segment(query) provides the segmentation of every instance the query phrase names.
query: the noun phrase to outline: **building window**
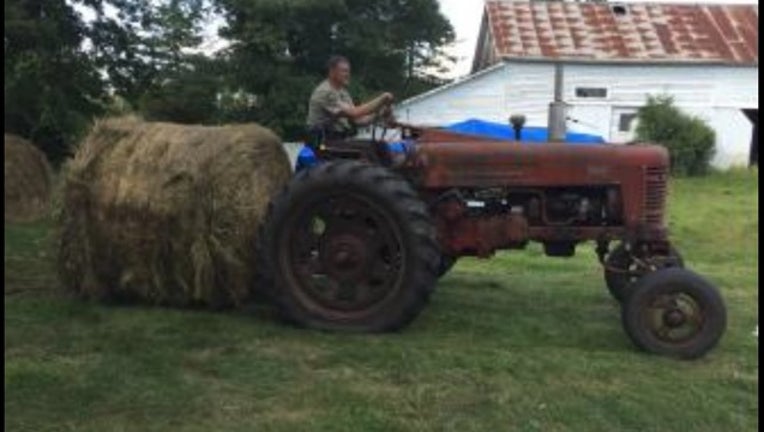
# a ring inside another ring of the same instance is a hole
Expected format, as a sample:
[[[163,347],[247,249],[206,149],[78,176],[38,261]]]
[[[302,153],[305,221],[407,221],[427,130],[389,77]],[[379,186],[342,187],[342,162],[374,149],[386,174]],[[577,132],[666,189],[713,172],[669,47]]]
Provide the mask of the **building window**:
[[[576,87],[575,92],[575,96],[579,98],[607,98],[607,88],[580,87]]]
[[[619,118],[618,128],[619,132],[630,132],[632,128],[632,124],[637,117],[637,113],[626,113],[620,115]]]

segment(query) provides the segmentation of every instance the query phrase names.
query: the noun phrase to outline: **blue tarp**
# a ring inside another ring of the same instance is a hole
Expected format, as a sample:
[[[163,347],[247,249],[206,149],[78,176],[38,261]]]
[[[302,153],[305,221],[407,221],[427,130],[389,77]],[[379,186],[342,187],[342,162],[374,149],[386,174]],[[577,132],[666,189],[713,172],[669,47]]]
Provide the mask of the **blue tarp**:
[[[445,127],[446,130],[461,133],[483,136],[503,140],[509,140],[514,141],[514,131],[510,125],[506,124],[490,122],[477,119],[470,119],[465,121],[453,124]],[[529,143],[538,142],[548,142],[548,129],[544,127],[522,127],[520,141]],[[599,136],[572,132],[568,132],[564,142],[574,144],[591,144],[604,143],[603,138]]]
[[[443,128],[453,132],[483,136],[501,140],[514,141],[514,130],[508,125],[475,119],[471,119],[453,124]],[[521,132],[521,142],[531,143],[548,141],[548,129],[543,127],[524,127]],[[572,132],[567,132],[565,143],[588,145],[604,143],[603,138],[599,136]],[[304,145],[299,152],[296,164],[296,170],[316,164],[316,157],[312,150]],[[392,152],[401,153],[405,151],[405,142],[394,142],[388,144]]]

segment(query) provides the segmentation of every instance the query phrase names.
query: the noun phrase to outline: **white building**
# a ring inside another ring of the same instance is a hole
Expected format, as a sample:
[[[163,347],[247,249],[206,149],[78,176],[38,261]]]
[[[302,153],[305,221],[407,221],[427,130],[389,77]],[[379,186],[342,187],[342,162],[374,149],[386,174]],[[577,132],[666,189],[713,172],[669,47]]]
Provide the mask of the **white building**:
[[[670,94],[681,109],[704,119],[715,129],[717,137],[714,166],[744,165],[757,158],[758,80],[758,5],[697,5],[536,2],[499,0],[487,0],[473,64],[473,75],[402,102],[396,109],[398,119],[412,123],[440,126],[472,118],[506,123],[510,114],[525,114],[528,126],[547,126],[548,107],[554,96],[554,63],[563,63],[563,83],[569,130],[602,136],[606,141],[621,143],[632,140],[637,108],[645,104],[647,95]]]

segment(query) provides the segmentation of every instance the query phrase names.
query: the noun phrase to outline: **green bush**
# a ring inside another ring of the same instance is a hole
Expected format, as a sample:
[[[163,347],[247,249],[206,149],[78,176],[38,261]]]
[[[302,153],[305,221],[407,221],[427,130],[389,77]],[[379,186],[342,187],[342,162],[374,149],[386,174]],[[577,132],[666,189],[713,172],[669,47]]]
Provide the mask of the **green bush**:
[[[704,175],[709,171],[709,162],[714,154],[715,132],[702,119],[684,113],[675,106],[671,96],[648,96],[647,104],[638,110],[638,121],[636,132],[638,140],[651,142],[664,146],[669,150],[672,173],[691,176]]]

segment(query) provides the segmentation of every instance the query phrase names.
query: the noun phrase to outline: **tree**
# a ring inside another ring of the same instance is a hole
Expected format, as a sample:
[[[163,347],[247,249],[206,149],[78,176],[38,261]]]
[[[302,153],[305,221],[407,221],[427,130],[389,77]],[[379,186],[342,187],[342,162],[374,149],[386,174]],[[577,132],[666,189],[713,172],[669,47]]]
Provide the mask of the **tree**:
[[[190,54],[188,50],[198,47],[201,42],[201,28],[206,12],[205,0],[88,0],[97,15],[89,27],[88,37],[91,42],[90,52],[98,67],[105,71],[112,91],[136,107],[145,94],[154,90],[168,79],[173,78],[192,68],[190,64],[197,60],[198,56]],[[116,14],[106,14],[107,9],[114,10]]]
[[[164,71],[160,74],[162,81],[151,86],[140,96],[137,107],[147,120],[164,121],[193,124],[212,123],[218,121],[218,113],[217,96],[222,84],[216,71],[217,67],[216,62],[200,55],[183,59],[184,67]]]
[[[62,159],[95,116],[136,109],[150,119],[192,123],[209,123],[229,121],[259,121],[289,139],[301,138],[309,95],[325,72],[324,63],[331,54],[343,53],[352,59],[355,79],[350,90],[360,99],[386,89],[402,98],[440,83],[436,72],[450,61],[442,49],[454,40],[453,29],[439,11],[435,0],[5,0],[5,129],[33,139],[53,160]],[[232,41],[231,49],[213,58],[199,52],[202,28],[212,6],[227,20],[221,34]],[[84,19],[77,11],[89,9],[93,18]]]
[[[104,83],[92,60],[81,51],[80,46],[86,35],[86,28],[79,16],[65,0],[5,0],[5,41],[4,86],[5,130],[32,139],[55,162],[62,159],[93,116],[103,111],[105,100]]]
[[[325,62],[331,54],[344,54],[352,61],[354,80],[351,89],[355,97],[361,99],[381,90],[391,91],[402,98],[440,83],[432,73],[450,61],[442,49],[454,40],[453,28],[439,10],[435,0],[216,0],[217,7],[228,23],[220,34],[233,42],[223,58],[228,66],[228,86],[257,95],[257,104],[251,111],[255,120],[266,124],[289,139],[299,139],[303,133],[308,95],[325,73]]]
[[[203,0],[5,0],[5,114],[6,130],[31,138],[55,161],[63,158],[94,117],[111,110],[116,97],[121,105],[148,109],[152,117],[176,121],[200,121],[215,117],[214,102],[217,81],[207,71],[210,62],[187,50],[198,46],[201,41],[200,32],[207,5]],[[75,8],[92,10],[94,18],[86,23]]]
[[[636,133],[638,140],[657,143],[667,148],[670,156],[672,172],[682,175],[704,175],[708,170],[710,160],[714,153],[715,133],[702,119],[687,114],[678,109],[674,104],[672,96],[648,96],[647,104],[639,109]]]

